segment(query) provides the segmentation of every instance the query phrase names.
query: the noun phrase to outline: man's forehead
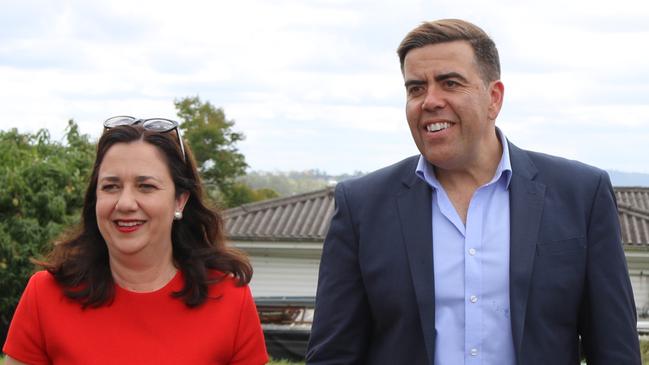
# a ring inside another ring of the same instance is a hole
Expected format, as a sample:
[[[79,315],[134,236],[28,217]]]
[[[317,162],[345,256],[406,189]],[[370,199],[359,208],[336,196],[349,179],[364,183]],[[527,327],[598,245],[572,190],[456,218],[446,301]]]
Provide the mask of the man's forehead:
[[[465,41],[454,41],[450,42],[447,42],[425,45],[421,47],[414,48],[407,53],[404,60],[404,66],[410,60],[417,59],[436,60],[447,59],[470,60],[474,59],[474,54],[473,49],[469,43]]]
[[[404,60],[404,68],[403,73],[405,79],[409,76],[415,77],[428,76],[436,76],[442,74],[456,73],[463,74],[471,70],[477,70],[477,66],[472,48],[466,41],[455,41],[429,45],[412,49],[406,56]]]

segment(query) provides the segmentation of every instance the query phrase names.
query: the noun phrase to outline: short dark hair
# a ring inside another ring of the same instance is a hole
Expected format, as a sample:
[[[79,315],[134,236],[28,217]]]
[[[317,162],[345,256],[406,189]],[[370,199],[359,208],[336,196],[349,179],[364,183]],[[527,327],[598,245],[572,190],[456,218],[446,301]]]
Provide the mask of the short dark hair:
[[[45,260],[38,263],[52,274],[62,287],[66,296],[80,302],[83,307],[96,307],[111,302],[114,296],[114,282],[109,266],[107,245],[98,228],[95,207],[99,168],[108,150],[115,144],[143,141],[156,147],[164,157],[174,183],[176,195],[188,193],[189,197],[183,211],[183,218],[173,222],[172,233],[173,260],[184,275],[184,286],[180,291],[172,293],[174,297],[182,298],[188,307],[196,307],[204,302],[208,293],[208,286],[231,274],[236,278],[238,285],[246,285],[252,278],[252,267],[244,253],[226,245],[223,220],[217,209],[208,206],[204,198],[203,189],[191,149],[185,144],[186,159],[182,154],[176,133],[163,133],[148,131],[137,125],[116,127],[106,130],[98,141],[96,157],[85,196],[80,226],[56,243]],[[223,274],[215,277],[211,270]]]
[[[400,44],[397,50],[399,56],[402,73],[403,71],[405,58],[408,52],[415,48],[419,48],[428,45],[456,41],[464,41],[468,42],[474,51],[475,58],[484,82],[490,82],[500,79],[500,65],[498,52],[494,42],[481,28],[467,21],[456,19],[443,19],[423,23],[409,32]]]

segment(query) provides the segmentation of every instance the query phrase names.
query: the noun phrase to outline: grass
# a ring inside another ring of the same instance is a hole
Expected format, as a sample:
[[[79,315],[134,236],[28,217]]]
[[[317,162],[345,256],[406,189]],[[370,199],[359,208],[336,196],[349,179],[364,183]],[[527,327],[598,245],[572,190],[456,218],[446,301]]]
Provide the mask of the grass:
[[[649,338],[645,337],[640,339],[640,347],[642,359],[642,365],[649,365]],[[304,365],[304,362],[292,362],[284,360],[277,360],[271,359],[267,365]],[[1,361],[0,365],[2,365]],[[584,364],[586,363],[581,363]]]
[[[641,344],[642,364],[645,365],[649,365],[649,340],[641,340]],[[271,359],[268,365],[304,365],[304,362],[292,362],[284,360],[277,360]],[[4,356],[0,355],[0,365],[4,365]]]
[[[279,360],[271,359],[268,365],[304,365],[304,362],[292,362],[285,360]],[[0,363],[0,365],[2,365],[2,363]]]
[[[642,360],[642,364],[645,365],[649,365],[649,338],[646,337],[648,336],[641,336],[640,339],[640,349]]]
[[[303,362],[301,363],[290,362],[285,360],[275,360],[271,359],[271,361],[267,364],[270,365],[301,365],[305,364]],[[0,365],[3,365],[4,363],[4,356],[0,355]]]

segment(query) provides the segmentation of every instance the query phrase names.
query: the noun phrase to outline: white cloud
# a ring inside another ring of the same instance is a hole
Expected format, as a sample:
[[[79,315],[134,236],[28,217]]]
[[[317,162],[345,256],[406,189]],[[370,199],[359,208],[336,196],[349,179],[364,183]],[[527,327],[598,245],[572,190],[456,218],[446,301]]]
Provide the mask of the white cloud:
[[[68,118],[76,118],[83,132],[99,135],[101,120],[116,114],[174,117],[173,99],[196,94],[225,109],[226,113],[249,138],[240,145],[253,169],[295,169],[318,168],[333,172],[374,169],[415,152],[403,115],[403,87],[395,50],[403,35],[423,20],[451,17],[465,18],[483,27],[495,39],[500,51],[507,99],[498,123],[516,144],[582,160],[603,167],[647,172],[645,139],[649,138],[649,70],[649,49],[643,45],[649,40],[649,6],[631,0],[607,1],[558,1],[532,2],[507,0],[496,3],[472,0],[450,2],[369,0],[298,0],[221,2],[187,1],[44,1],[28,0],[3,2],[0,33],[0,128],[17,127],[25,131],[48,127],[54,136],[61,136]]]

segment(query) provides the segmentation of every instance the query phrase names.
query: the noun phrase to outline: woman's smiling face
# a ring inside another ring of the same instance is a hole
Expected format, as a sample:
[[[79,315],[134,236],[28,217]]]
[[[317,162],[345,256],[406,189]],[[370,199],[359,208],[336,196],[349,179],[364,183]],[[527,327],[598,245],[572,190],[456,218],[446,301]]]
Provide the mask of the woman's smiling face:
[[[176,197],[174,184],[163,154],[154,146],[142,140],[129,143],[118,143],[109,148],[99,168],[96,195],[96,214],[98,227],[107,245],[109,253],[112,258],[136,255],[147,257],[163,257],[172,253],[171,235],[174,213],[177,209],[181,211],[187,199],[186,193]]]

